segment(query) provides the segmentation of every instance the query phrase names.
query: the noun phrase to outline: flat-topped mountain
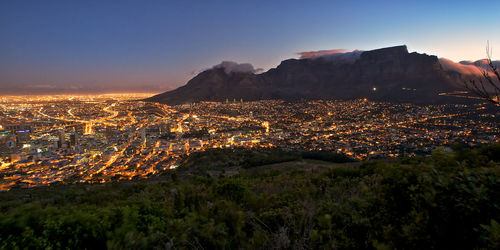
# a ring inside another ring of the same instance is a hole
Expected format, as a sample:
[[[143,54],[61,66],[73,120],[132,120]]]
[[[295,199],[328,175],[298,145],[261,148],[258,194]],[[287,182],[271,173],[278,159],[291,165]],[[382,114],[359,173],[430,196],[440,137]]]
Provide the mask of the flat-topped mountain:
[[[368,51],[357,51],[319,56],[309,58],[284,60],[275,68],[260,74],[256,74],[251,70],[232,70],[222,66],[217,66],[202,72],[193,78],[185,86],[152,97],[145,100],[174,105],[202,101],[223,101],[227,99],[241,99],[245,100],[276,99],[294,100],[303,99],[337,99],[368,98],[372,100],[421,103],[437,103],[449,101],[449,97],[439,96],[438,94],[462,89],[461,85],[464,79],[460,73],[443,68],[438,58],[427,54],[409,53],[405,45]]]

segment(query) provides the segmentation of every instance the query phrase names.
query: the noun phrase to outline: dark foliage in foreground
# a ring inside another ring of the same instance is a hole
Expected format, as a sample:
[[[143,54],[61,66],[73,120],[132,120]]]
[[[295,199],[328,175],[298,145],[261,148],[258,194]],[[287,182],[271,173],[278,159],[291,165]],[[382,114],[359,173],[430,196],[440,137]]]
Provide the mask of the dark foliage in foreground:
[[[237,148],[235,149],[213,149],[209,151],[201,152],[196,152],[192,154],[184,160],[183,165],[184,170],[202,175],[209,170],[223,170],[235,166],[247,169],[259,166],[280,163],[303,160],[319,160],[334,163],[342,163],[353,162],[354,160],[344,155],[333,152],[321,151],[288,151],[276,148],[266,149],[255,149]]]
[[[460,149],[448,154],[443,150],[436,150],[431,157],[406,158],[391,162],[383,161],[366,162],[359,167],[347,164],[322,163],[327,168],[312,168],[310,160],[280,163],[280,167],[292,166],[285,171],[276,169],[274,165],[243,170],[237,175],[227,178],[209,178],[196,175],[186,177],[171,174],[144,181],[89,185],[85,184],[38,188],[0,193],[0,247],[5,249],[26,248],[118,248],[193,248],[216,249],[255,248],[374,249],[445,249],[500,248],[500,170],[499,165],[500,145],[494,145],[476,150]]]

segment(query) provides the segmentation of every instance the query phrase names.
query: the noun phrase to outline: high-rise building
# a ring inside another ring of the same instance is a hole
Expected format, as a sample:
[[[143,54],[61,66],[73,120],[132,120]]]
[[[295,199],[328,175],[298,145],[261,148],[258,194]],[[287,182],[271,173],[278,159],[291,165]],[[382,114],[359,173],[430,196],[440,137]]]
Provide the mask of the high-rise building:
[[[70,139],[69,144],[71,144],[77,152],[79,149],[79,135],[76,133],[70,135]]]
[[[58,138],[59,136],[58,147],[61,148],[66,147],[66,144],[65,131],[61,129],[62,130],[58,130]]]
[[[146,143],[146,127],[145,129],[144,127],[140,129],[140,133],[141,141],[142,143]]]
[[[79,144],[81,134],[77,132],[75,128],[74,129],[73,134],[70,135],[70,140],[71,144],[76,146],[77,145]]]
[[[0,157],[4,157],[9,155],[9,153],[11,153],[15,151],[17,147],[16,138],[16,136],[14,135],[8,135],[4,136],[0,136]]]
[[[10,131],[10,133],[16,135],[17,144],[20,144],[29,143],[31,139],[32,129],[31,125],[23,124],[15,124],[11,125],[7,125],[5,126],[6,130]]]

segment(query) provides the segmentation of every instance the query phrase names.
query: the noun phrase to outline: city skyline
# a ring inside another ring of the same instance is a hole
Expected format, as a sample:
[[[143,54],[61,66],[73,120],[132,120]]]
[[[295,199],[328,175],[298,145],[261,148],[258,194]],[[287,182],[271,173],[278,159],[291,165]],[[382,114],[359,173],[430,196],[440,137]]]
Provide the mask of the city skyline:
[[[234,61],[240,63],[250,63],[256,68],[267,70],[278,65],[280,61],[289,58],[299,58],[301,52],[336,49],[363,50],[406,44],[409,50],[435,55],[455,61],[485,59],[485,46],[488,39],[493,50],[493,60],[500,41],[500,36],[492,31],[500,22],[495,14],[499,12],[500,4],[486,1],[474,2],[457,1],[406,3],[386,1],[382,3],[358,2],[354,4],[340,1],[309,4],[301,2],[289,2],[285,5],[275,2],[233,3],[222,1],[216,3],[126,2],[77,2],[51,1],[42,3],[34,1],[9,1],[0,4],[0,55],[0,88],[5,93],[9,89],[18,95],[30,89],[38,89],[45,93],[63,90],[71,92],[103,92],[136,91],[157,93],[183,85],[197,73],[223,61]]]

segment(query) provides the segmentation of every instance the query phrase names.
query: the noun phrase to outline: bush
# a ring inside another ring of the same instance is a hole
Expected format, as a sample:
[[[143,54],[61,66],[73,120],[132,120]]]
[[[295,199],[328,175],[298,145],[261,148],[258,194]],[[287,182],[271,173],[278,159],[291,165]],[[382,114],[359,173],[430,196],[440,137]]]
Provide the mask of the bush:
[[[115,248],[208,248],[212,249],[235,248],[257,249],[262,248],[364,249],[368,248],[405,249],[470,249],[483,248],[498,249],[500,245],[500,170],[498,156],[498,144],[487,147],[474,149],[436,150],[431,157],[406,158],[393,161],[371,161],[363,163],[359,169],[340,167],[310,171],[297,170],[284,173],[276,169],[224,178],[212,178],[179,174],[173,182],[169,174],[155,179],[107,184],[85,184],[19,189],[0,193],[0,249],[37,248]],[[185,161],[192,165],[203,159],[219,159],[242,163],[241,157],[263,157],[269,159],[286,159],[287,152],[237,151],[233,153],[222,151],[194,154]],[[213,160],[212,165],[225,164]],[[322,153],[315,158],[326,159]]]

